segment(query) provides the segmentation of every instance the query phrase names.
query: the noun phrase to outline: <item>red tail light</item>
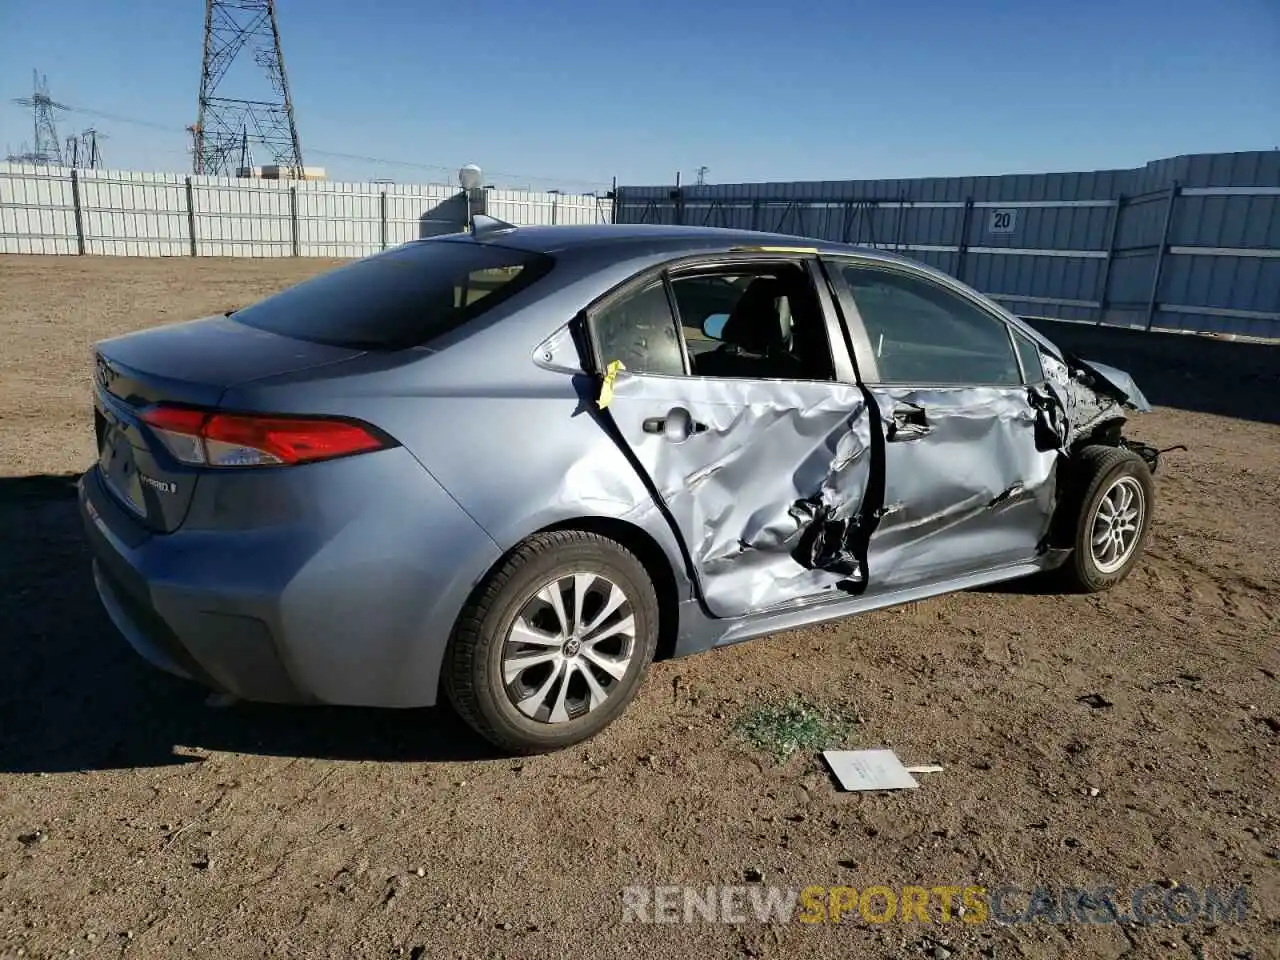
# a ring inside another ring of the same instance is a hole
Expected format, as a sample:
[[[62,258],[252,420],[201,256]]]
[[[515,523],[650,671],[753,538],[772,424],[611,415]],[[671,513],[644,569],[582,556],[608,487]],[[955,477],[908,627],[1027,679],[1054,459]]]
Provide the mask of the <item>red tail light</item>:
[[[140,418],[150,426],[172,454],[183,463],[221,467],[299,464],[377,450],[391,446],[392,442],[367,425],[352,420],[221,413],[191,408],[157,405],[143,412]]]

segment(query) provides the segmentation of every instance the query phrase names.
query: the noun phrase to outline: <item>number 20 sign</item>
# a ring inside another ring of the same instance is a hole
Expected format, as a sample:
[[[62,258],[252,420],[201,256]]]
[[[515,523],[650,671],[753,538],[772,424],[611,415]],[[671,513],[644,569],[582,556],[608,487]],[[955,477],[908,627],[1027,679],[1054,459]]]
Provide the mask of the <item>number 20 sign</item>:
[[[1015,232],[1017,209],[992,209],[989,216],[988,227],[988,232],[994,234],[1005,234]]]

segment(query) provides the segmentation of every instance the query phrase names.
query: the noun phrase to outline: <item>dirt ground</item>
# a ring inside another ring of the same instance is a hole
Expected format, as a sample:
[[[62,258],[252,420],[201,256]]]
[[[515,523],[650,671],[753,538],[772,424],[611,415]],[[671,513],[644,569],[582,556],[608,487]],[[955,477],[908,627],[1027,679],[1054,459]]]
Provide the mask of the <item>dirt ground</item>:
[[[522,762],[494,757],[444,709],[398,712],[209,705],[202,690],[154,671],[127,649],[98,606],[74,507],[74,476],[92,461],[88,351],[95,338],[233,307],[332,264],[319,261],[144,260],[0,256],[0,956],[601,957],[1280,957],[1280,700],[1277,597],[1280,590],[1280,380],[1275,347],[1052,326],[1053,333],[1086,341],[1090,357],[1136,366],[1158,410],[1133,422],[1129,433],[1162,446],[1184,442],[1157,474],[1158,513],[1146,557],[1125,584],[1101,597],[1060,596],[1023,584],[953,596],[658,665],[625,717],[592,743]],[[1126,924],[968,922],[869,922],[855,912],[842,923],[623,923],[620,895],[630,885],[854,886],[1115,887],[1123,909],[1131,892],[1148,884],[1182,908],[1208,886],[1248,888],[1245,918]],[[733,720],[761,701],[795,696],[836,709],[855,724],[846,746],[892,746],[906,762],[943,764],[913,792],[841,794],[811,752],[778,764],[733,737]]]

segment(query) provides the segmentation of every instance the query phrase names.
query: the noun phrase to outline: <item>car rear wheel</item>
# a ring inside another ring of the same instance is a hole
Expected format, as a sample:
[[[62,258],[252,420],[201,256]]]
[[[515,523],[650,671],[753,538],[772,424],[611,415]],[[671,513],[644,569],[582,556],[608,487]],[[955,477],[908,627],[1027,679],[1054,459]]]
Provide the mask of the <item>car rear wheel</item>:
[[[658,627],[658,599],[643,563],[617,542],[586,531],[564,530],[535,535],[511,553],[484,583],[460,617],[449,647],[444,674],[445,692],[455,709],[475,730],[504,751],[531,753],[557,749],[591,738],[620,715],[634,695],[655,653]]]
[[[1127,576],[1141,554],[1148,533],[1154,499],[1154,489],[1150,469],[1140,456],[1122,447],[1090,446],[1080,451],[1077,459],[1074,488],[1077,494],[1067,502],[1064,520],[1073,524],[1072,554],[1060,571],[1065,586],[1078,592],[1099,592],[1110,588]]]

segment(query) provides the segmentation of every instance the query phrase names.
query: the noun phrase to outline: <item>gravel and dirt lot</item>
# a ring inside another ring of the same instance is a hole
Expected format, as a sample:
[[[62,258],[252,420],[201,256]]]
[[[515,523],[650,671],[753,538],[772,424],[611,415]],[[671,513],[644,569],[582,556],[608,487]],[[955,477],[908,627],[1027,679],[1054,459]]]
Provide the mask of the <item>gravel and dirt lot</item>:
[[[1183,443],[1157,474],[1157,516],[1145,559],[1126,582],[1106,596],[1060,596],[1023,584],[962,594],[655,666],[630,711],[595,741],[559,754],[516,761],[493,757],[446,709],[394,712],[208,704],[204,691],[148,668],[113,631],[95,597],[73,500],[75,476],[93,461],[88,347],[107,335],[235,307],[333,264],[320,261],[145,260],[0,256],[0,957],[719,957],[1280,958],[1280,498],[1280,361],[1277,347],[1051,325],[1051,335],[1083,343],[1085,355],[1131,368],[1159,409],[1131,424],[1130,434],[1162,446]],[[1130,893],[1149,884],[1182,915],[1206,887],[1247,888],[1246,916],[1176,923],[1161,909],[1151,925],[953,920],[820,923],[622,923],[622,888],[652,884],[697,886],[1018,887],[1011,909],[1031,887],[1115,887],[1122,910]],[[844,746],[892,746],[906,762],[942,764],[915,792],[839,794],[811,750],[779,763],[734,736],[734,722],[762,703],[794,699],[836,714],[850,726]]]

